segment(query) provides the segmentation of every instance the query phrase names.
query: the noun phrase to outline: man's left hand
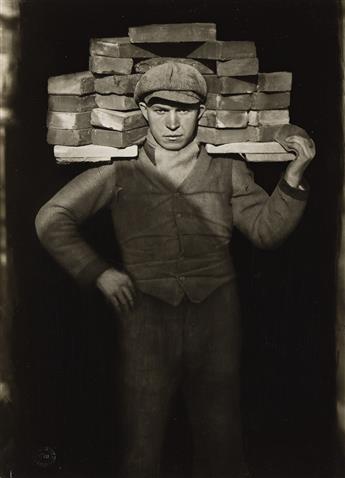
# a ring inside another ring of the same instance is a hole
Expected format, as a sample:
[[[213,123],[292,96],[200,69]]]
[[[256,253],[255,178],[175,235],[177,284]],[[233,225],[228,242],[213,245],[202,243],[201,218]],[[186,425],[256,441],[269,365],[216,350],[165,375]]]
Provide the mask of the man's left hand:
[[[290,163],[286,170],[284,177],[288,184],[293,187],[299,187],[306,169],[315,156],[316,153],[314,141],[312,139],[297,135],[292,135],[285,138],[281,143],[286,150],[296,152],[296,159]]]

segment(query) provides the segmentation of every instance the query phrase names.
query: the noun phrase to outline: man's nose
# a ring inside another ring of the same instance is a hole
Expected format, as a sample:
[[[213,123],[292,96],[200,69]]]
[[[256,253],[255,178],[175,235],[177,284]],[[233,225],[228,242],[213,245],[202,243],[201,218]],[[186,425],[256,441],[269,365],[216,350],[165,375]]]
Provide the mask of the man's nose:
[[[180,125],[179,119],[177,113],[174,111],[169,111],[169,112],[166,119],[166,125],[168,129],[172,130],[176,130]]]

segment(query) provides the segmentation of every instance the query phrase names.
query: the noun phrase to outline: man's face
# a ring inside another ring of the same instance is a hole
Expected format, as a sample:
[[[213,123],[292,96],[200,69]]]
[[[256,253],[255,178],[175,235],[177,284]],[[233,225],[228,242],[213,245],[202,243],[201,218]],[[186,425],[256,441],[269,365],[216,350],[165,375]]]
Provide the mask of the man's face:
[[[198,121],[205,109],[205,105],[195,104],[191,105],[189,104],[173,102],[157,98],[152,100],[147,104],[142,101],[139,105],[144,116],[148,122],[150,130],[154,138],[160,146],[168,150],[180,150],[191,142],[195,137]]]

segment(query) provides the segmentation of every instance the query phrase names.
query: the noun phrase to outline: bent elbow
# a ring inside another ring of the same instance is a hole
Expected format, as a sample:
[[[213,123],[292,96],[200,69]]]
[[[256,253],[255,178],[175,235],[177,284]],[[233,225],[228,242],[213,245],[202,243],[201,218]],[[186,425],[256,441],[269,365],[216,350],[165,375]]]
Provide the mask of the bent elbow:
[[[52,210],[47,203],[41,207],[36,216],[35,221],[35,225],[36,233],[41,243],[45,245],[45,238],[47,237],[47,233],[51,228],[54,223],[54,214]]]
[[[254,241],[253,241],[255,246],[259,249],[268,251],[277,249],[281,246],[284,241],[284,238],[277,234],[272,234],[274,233],[269,234],[265,233],[267,234],[258,234]]]

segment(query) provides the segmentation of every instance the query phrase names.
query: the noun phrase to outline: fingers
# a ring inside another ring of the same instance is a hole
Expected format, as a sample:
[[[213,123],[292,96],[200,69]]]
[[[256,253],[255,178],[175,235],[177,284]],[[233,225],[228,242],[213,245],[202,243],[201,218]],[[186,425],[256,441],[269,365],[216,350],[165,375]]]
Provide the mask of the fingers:
[[[306,158],[311,159],[315,156],[315,145],[314,141],[310,138],[306,138],[299,136],[293,135],[285,138],[285,144],[289,147],[295,150],[299,155],[303,154]]]
[[[132,310],[134,306],[134,301],[133,292],[128,288],[123,288],[122,291],[123,295],[127,302],[128,307],[129,305],[130,310]]]
[[[113,293],[109,298],[110,302],[115,308],[118,313],[129,314],[134,307],[135,301],[133,293],[128,287],[125,286]]]

